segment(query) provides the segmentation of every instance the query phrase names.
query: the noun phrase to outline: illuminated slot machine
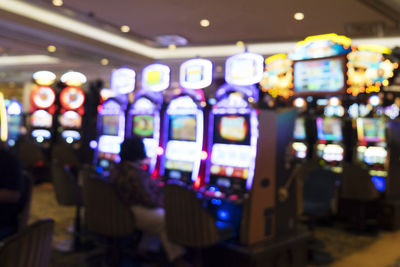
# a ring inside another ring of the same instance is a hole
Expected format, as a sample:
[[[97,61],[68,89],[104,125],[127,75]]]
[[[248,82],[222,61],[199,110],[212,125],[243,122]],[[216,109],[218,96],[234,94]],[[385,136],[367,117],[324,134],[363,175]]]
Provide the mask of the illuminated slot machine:
[[[203,108],[205,105],[204,94],[201,89],[210,85],[212,80],[212,63],[204,59],[191,59],[183,63],[180,68],[180,85],[182,86],[181,93],[173,98],[170,102],[164,114],[162,146],[166,149],[161,158],[159,175],[165,180],[171,182],[179,182],[191,185],[197,181],[200,183],[199,175],[202,163],[202,157],[204,145],[203,139],[204,137],[204,115]]]
[[[293,136],[293,141],[291,147],[291,155],[293,158],[301,160],[302,159],[307,159],[308,147],[306,139],[306,135],[305,118],[303,117],[298,117],[295,122]]]
[[[130,106],[127,113],[126,125],[126,136],[128,137],[134,135],[141,137],[145,146],[146,154],[149,159],[149,162],[147,166],[148,171],[156,176],[155,172],[157,163],[159,142],[160,138],[160,128],[161,124],[160,119],[160,112],[163,99],[162,91],[169,87],[170,75],[170,70],[168,66],[160,64],[152,64],[143,69],[142,74],[142,89],[136,93],[134,102]]]
[[[357,118],[357,130],[358,142],[356,150],[357,163],[367,165],[375,187],[380,191],[385,191],[385,178],[387,175],[387,158],[388,156],[386,138],[386,122],[384,118]]]
[[[67,144],[71,144],[75,148],[79,148],[81,140],[82,117],[84,113],[85,94],[81,88],[82,84],[86,83],[86,77],[82,73],[76,72],[68,72],[61,76],[61,81],[67,86],[61,92],[59,96],[61,107],[60,114],[58,119],[61,127],[61,137]]]
[[[2,92],[0,92],[0,141],[5,142],[7,142],[8,136],[8,132],[7,113],[6,106],[4,101],[4,97]]]
[[[53,135],[53,116],[55,112],[56,108],[54,104],[56,99],[56,95],[54,89],[50,86],[54,81],[56,79],[56,75],[54,73],[47,71],[40,71],[33,74],[33,78],[36,84],[31,93],[31,105],[30,120],[31,136],[36,143],[48,148],[52,139]]]
[[[128,101],[128,94],[134,90],[135,86],[135,79],[136,75],[133,69],[126,68],[120,68],[112,72],[111,79],[111,89],[116,97],[108,98],[98,109],[98,117],[97,126],[98,136],[97,147],[95,155],[95,163],[97,171],[105,177],[109,174],[109,171],[112,166],[120,161],[119,152],[120,154],[120,144],[124,141],[125,133],[125,113]]]
[[[8,131],[8,145],[11,147],[15,145],[17,140],[18,140],[20,135],[21,127],[23,125],[23,121],[22,106],[17,100],[10,100],[7,106]]]

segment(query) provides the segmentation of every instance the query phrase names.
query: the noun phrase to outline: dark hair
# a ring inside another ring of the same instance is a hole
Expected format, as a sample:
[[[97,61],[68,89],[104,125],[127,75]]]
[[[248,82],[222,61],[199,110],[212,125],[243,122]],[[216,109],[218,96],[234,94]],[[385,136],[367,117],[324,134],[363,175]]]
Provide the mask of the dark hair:
[[[141,138],[136,136],[135,136],[127,138],[121,145],[120,155],[121,161],[121,162],[126,161],[136,161],[145,159],[147,157],[145,152],[145,148],[143,142]]]

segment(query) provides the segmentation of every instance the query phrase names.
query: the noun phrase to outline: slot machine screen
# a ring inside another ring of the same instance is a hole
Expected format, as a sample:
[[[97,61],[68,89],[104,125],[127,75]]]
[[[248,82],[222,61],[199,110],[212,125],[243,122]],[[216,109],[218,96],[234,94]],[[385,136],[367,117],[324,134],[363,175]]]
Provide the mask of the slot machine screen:
[[[73,111],[66,111],[66,112],[62,114],[59,118],[60,125],[67,128],[80,129],[82,125],[82,118],[77,112]]]
[[[149,137],[151,138],[153,135],[153,121],[154,117],[151,115],[137,115],[132,117],[133,126],[132,129],[133,134],[137,135],[144,138]]]
[[[169,139],[172,140],[191,141],[195,141],[196,139],[196,118],[194,114],[187,115],[183,115],[179,114],[180,115],[170,115],[169,118],[170,125],[169,130]]]
[[[51,128],[52,126],[52,122],[53,118],[51,114],[46,111],[42,110],[38,110],[33,113],[32,114],[30,119],[31,121],[31,126],[34,127],[38,127]]]
[[[214,118],[214,143],[236,144],[245,145],[250,145],[250,119],[249,115],[216,115]]]
[[[194,65],[196,66],[191,66],[186,68],[185,77],[185,81],[190,82],[198,82],[202,80],[203,80],[203,75],[204,71],[202,66],[198,65]]]
[[[342,135],[342,131],[341,120],[337,118],[317,118],[317,128],[318,138],[319,140],[336,141],[341,141],[343,137]]]
[[[118,136],[119,128],[119,115],[103,115],[102,118],[102,135],[107,135]]]
[[[18,135],[20,130],[21,120],[22,122],[22,117],[20,116],[8,116],[8,130],[10,138],[16,138]]]
[[[256,62],[252,59],[245,58],[243,59],[233,61],[231,68],[231,77],[235,79],[243,79],[246,77],[252,77],[255,75],[256,69]]]
[[[362,141],[369,142],[385,142],[385,122],[383,119],[375,118],[360,118],[358,119],[357,120],[357,127],[358,139],[361,143]]]
[[[305,119],[303,118],[297,118],[295,122],[294,129],[294,136],[293,134],[294,139],[301,140],[305,140],[306,136],[305,123]]]

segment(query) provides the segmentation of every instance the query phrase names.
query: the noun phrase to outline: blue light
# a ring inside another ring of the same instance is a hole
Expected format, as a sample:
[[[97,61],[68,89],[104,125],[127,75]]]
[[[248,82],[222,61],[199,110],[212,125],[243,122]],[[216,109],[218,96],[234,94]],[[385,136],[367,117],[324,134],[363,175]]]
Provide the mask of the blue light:
[[[219,206],[220,204],[221,206],[222,200],[221,199],[211,199],[211,204]]]
[[[230,215],[228,211],[222,209],[217,211],[217,215],[218,219],[223,220],[221,221],[226,221],[230,219]]]
[[[98,173],[102,173],[103,169],[101,166],[97,166],[96,169],[97,174]]]
[[[216,102],[217,102],[215,98],[210,98],[208,101],[209,104],[212,105],[216,104]]]
[[[97,147],[97,141],[93,140],[92,139],[89,143],[89,147],[92,149],[96,149]]]
[[[372,176],[371,179],[376,189],[380,192],[384,192],[386,189],[386,182],[385,177],[377,176]]]

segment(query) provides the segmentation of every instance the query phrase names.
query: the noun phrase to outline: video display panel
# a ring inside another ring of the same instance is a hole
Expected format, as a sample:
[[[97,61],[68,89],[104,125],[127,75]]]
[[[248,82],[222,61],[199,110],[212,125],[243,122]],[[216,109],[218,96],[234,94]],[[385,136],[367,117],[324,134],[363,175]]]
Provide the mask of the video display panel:
[[[333,93],[343,90],[345,86],[344,63],[343,58],[332,58],[328,59],[323,59],[300,61],[294,63],[294,86],[296,94],[302,94]]]
[[[190,115],[182,114],[175,114],[169,116],[169,138],[170,140],[174,140],[195,141],[196,139],[196,118],[194,114],[188,114]]]
[[[294,129],[294,136],[293,134],[294,139],[300,140],[304,140],[306,137],[305,123],[305,119],[303,118],[297,118],[295,122]]]
[[[328,118],[317,118],[317,128],[318,138],[319,140],[336,141],[340,141],[343,139],[342,132],[342,127],[341,120],[338,118],[332,118],[326,117]]]
[[[53,119],[52,115],[46,111],[42,110],[38,110],[34,112],[33,112],[30,119],[32,128],[33,127],[37,127],[50,128],[52,127]]]
[[[102,135],[107,135],[118,136],[119,130],[119,115],[103,115],[102,118]]]
[[[361,143],[362,141],[369,142],[383,142],[386,140],[385,131],[386,126],[385,125],[385,120],[377,118],[361,118],[357,119],[357,127],[358,139]]]
[[[214,115],[214,143],[238,144],[243,145],[250,145],[250,119],[249,115]]]
[[[185,81],[188,82],[199,82],[203,80],[203,75],[204,71],[202,66],[198,65],[193,65],[195,66],[190,66],[186,68],[185,77]]]
[[[154,117],[151,115],[137,115],[132,117],[132,123],[133,127],[132,128],[132,133],[139,136],[144,137],[152,137],[154,129],[153,128]]]

